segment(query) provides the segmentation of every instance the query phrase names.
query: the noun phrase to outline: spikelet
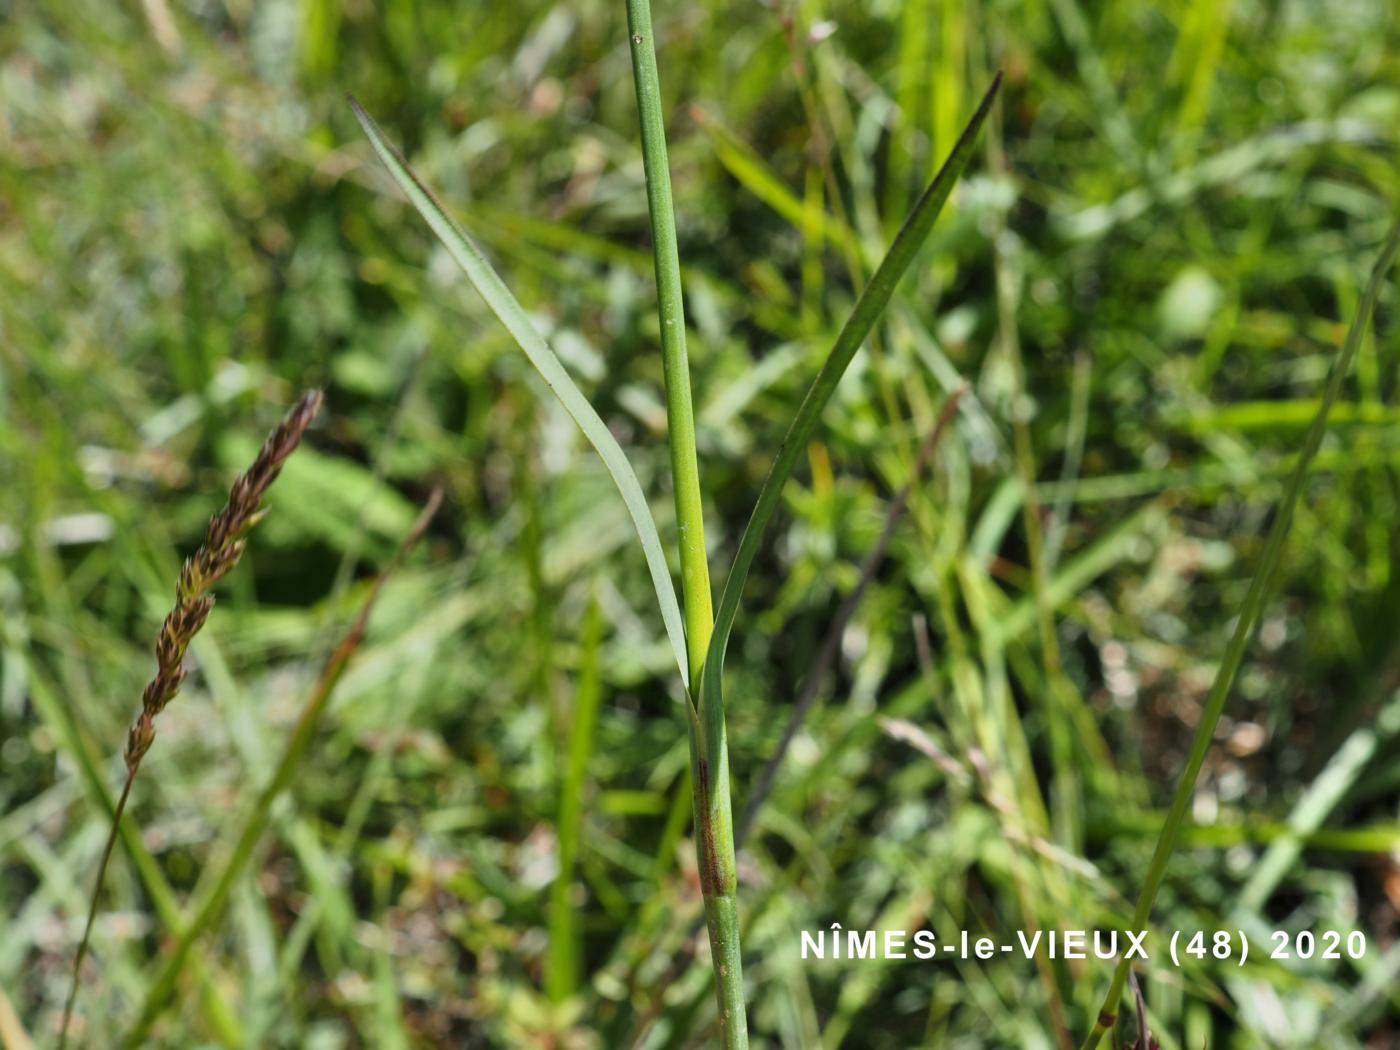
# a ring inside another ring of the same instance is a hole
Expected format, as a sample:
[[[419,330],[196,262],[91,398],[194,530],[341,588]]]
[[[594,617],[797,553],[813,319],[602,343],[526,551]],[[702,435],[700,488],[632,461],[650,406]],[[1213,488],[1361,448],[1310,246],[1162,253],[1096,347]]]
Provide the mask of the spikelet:
[[[210,519],[204,544],[185,562],[177,582],[175,605],[165,620],[156,642],[157,671],[143,692],[141,713],[129,730],[125,754],[128,771],[133,774],[155,739],[154,720],[178,692],[187,674],[183,661],[188,646],[207,619],[215,600],[207,591],[237,564],[246,545],[245,535],[266,515],[260,500],[280,472],[283,463],[296,448],[320,406],[323,394],[315,390],[306,393],[270,434],[250,468],[233,482],[227,505]]]

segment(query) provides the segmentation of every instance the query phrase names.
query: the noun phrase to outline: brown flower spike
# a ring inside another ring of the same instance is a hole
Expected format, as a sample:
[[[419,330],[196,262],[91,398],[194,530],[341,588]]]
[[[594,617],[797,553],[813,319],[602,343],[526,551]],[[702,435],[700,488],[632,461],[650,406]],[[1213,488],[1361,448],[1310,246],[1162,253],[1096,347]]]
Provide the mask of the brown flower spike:
[[[182,661],[189,643],[205,623],[215,599],[206,591],[236,565],[245,547],[245,536],[267,513],[260,506],[263,495],[277,477],[284,462],[296,448],[323,401],[321,391],[313,390],[305,394],[266,440],[252,466],[233,483],[227,505],[211,518],[203,547],[185,561],[177,583],[175,605],[167,617],[156,642],[157,672],[142,694],[142,712],[129,731],[125,755],[128,771],[133,774],[151,745],[155,736],[154,719],[177,693],[187,674]]]
[[[249,469],[234,481],[227,505],[210,519],[204,543],[183,565],[177,582],[175,604],[166,618],[154,646],[158,669],[142,694],[142,710],[128,732],[125,754],[127,777],[114,812],[110,833],[99,867],[85,931],[74,960],[72,983],[64,1012],[59,1045],[64,1047],[80,973],[97,911],[99,896],[129,793],[142,760],[155,739],[155,718],[177,694],[188,673],[183,661],[190,642],[206,622],[215,600],[208,590],[237,564],[246,546],[246,535],[266,514],[260,502],[321,406],[323,395],[318,389],[306,392],[270,434]]]

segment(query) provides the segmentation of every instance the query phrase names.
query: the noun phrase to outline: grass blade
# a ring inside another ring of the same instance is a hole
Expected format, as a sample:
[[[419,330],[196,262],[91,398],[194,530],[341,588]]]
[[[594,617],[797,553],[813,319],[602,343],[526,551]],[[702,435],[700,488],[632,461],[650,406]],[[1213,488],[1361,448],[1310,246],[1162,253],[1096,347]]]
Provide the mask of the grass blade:
[[[743,588],[766,527],[779,502],[783,488],[846,368],[877,322],[899,282],[925,240],[971,155],[972,147],[1000,87],[1002,77],[998,74],[941,169],[919,199],[841,330],[830,353],[808,391],[782,443],[743,534],[719,602],[714,629],[702,679],[700,712],[707,738],[722,734],[723,716],[721,682],[724,657]]]
[[[777,506],[784,485],[853,356],[872,331],[899,282],[925,240],[971,153],[972,145],[998,91],[1001,77],[996,77],[952,153],[919,200],[859,299],[790,425],[743,534],[721,598],[704,665],[697,672],[698,709],[692,718],[691,751],[700,875],[721,1007],[721,1027],[726,1047],[747,1047],[738,929],[737,880],[728,754],[722,693],[723,662],[743,586],[767,524]]]
[[[582,652],[569,734],[567,767],[561,790],[556,826],[558,842],[558,871],[551,889],[549,911],[549,951],[546,970],[546,991],[553,1002],[561,1002],[577,991],[582,951],[578,909],[572,898],[581,834],[584,803],[584,784],[589,760],[594,748],[595,732],[602,691],[600,656],[604,620],[596,598],[590,601],[583,625]]]
[[[1267,537],[1264,548],[1201,715],[1189,755],[1151,859],[1134,914],[1132,929],[1144,929],[1194,794],[1194,788],[1248,644],[1252,640],[1312,460],[1320,446],[1327,427],[1330,409],[1336,400],[1361,340],[1378,295],[1400,248],[1400,222],[1396,223],[1384,244],[1330,374],[1321,401],[1305,439],[1304,445]],[[1107,1036],[1116,1019],[1116,1011],[1132,964],[1125,956],[1116,966],[1109,989],[1094,1025],[1081,1048],[1092,1050]]]
[[[629,511],[644,551],[662,615],[683,681],[689,686],[690,675],[682,616],[658,532],[639,481],[623,450],[485,256],[459,224],[449,216],[430,189],[416,176],[398,150],[387,140],[373,119],[352,96],[348,101],[373,148],[398,185],[512,336],[603,460]]]

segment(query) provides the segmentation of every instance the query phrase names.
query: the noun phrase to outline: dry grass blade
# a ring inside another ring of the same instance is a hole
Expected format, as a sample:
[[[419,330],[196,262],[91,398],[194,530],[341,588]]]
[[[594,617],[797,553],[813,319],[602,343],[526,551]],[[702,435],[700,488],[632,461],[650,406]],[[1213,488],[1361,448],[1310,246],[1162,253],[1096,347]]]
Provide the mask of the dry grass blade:
[[[157,671],[142,694],[142,710],[129,731],[124,755],[127,772],[98,868],[84,932],[74,959],[69,995],[65,1003],[58,1045],[65,1048],[82,965],[89,946],[103,884],[130,791],[142,761],[155,739],[155,719],[177,694],[188,673],[183,661],[189,645],[206,621],[215,601],[209,590],[237,564],[245,548],[247,535],[265,515],[261,500],[300,441],[323,401],[320,390],[306,392],[266,439],[252,465],[232,485],[227,505],[210,519],[204,543],[183,565],[177,581],[175,604],[165,620],[156,641]]]

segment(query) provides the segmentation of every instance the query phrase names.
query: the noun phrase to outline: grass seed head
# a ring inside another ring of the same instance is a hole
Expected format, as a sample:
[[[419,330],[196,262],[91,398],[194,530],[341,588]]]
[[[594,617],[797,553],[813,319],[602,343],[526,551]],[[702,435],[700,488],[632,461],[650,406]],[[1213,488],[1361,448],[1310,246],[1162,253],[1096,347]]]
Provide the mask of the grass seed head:
[[[211,518],[203,545],[183,565],[176,587],[176,600],[156,640],[157,671],[143,692],[141,713],[128,731],[125,759],[129,773],[133,774],[155,739],[154,719],[177,694],[188,673],[183,660],[190,642],[206,622],[215,600],[208,590],[237,564],[246,546],[245,536],[267,514],[260,502],[319,409],[323,394],[314,389],[304,395],[269,435],[250,468],[234,481],[227,504]]]

